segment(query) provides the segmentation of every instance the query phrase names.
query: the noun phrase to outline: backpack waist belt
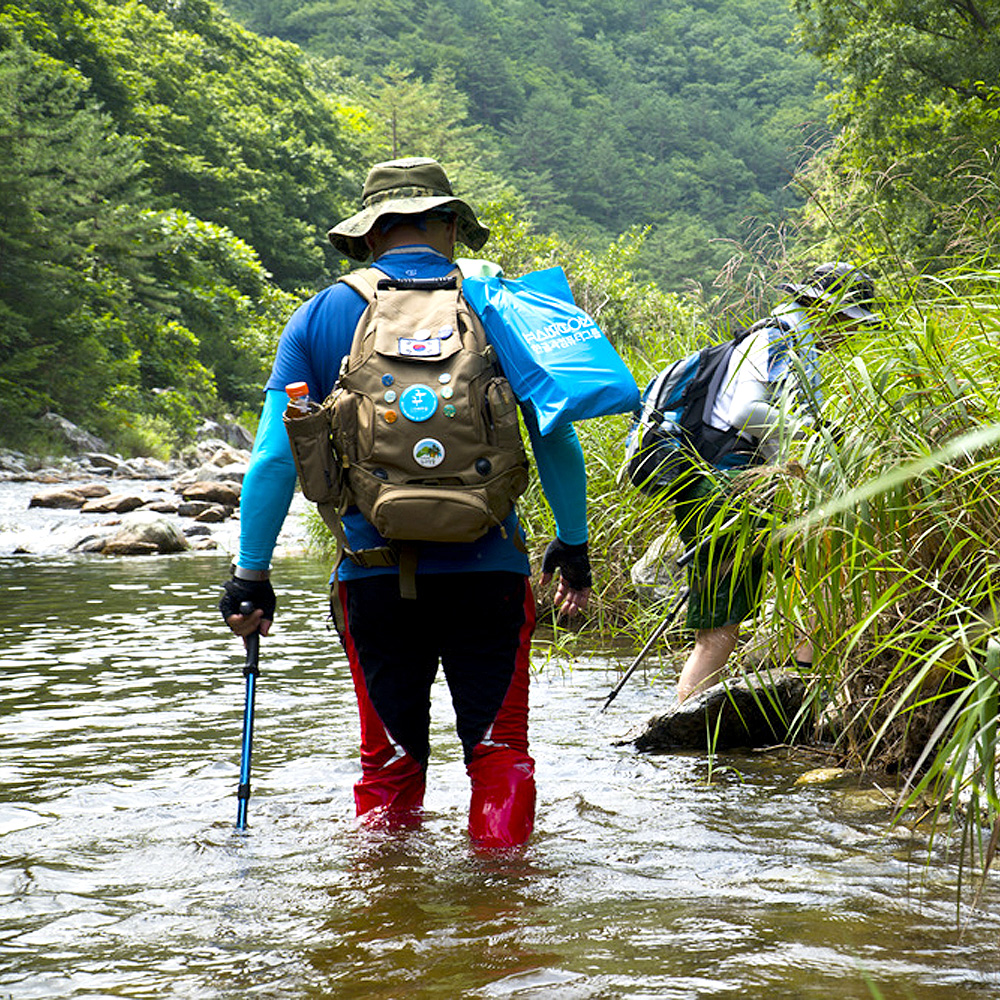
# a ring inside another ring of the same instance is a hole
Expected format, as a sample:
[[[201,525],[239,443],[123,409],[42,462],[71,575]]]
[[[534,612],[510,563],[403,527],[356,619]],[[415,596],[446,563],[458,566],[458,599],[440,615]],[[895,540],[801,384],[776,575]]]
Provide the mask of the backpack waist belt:
[[[344,556],[357,566],[367,569],[381,567],[389,567],[398,565],[400,560],[398,548],[390,545],[358,550],[344,549]]]

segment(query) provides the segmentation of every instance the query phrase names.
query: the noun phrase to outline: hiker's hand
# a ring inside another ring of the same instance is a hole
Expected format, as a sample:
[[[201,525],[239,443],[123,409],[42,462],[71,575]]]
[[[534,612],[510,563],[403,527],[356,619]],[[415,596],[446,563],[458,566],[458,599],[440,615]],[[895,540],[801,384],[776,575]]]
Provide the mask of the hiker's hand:
[[[237,635],[246,636],[259,629],[260,634],[266,636],[274,619],[276,600],[270,580],[252,581],[232,578],[224,584],[224,593],[218,607],[225,622]],[[244,601],[249,602],[255,609],[249,616],[240,615],[239,607]]]
[[[557,568],[560,574],[554,598],[554,603],[560,615],[571,616],[586,608],[591,591],[592,580],[587,543],[569,545],[556,538],[548,546],[543,556],[541,582],[544,587],[552,580]]]

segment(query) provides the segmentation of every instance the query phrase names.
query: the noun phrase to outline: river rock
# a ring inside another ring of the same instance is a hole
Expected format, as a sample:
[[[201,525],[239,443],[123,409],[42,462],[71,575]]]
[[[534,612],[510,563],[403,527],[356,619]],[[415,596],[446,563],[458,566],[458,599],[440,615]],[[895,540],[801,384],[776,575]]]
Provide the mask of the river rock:
[[[59,415],[50,412],[43,415],[42,420],[55,430],[64,441],[78,452],[109,452],[109,447],[103,440],[77,426],[67,419]]]
[[[82,460],[88,462],[93,468],[113,472],[120,470],[124,465],[123,459],[119,456],[98,452],[88,452],[81,455]]]
[[[144,504],[141,510],[149,511],[161,514],[177,514],[177,504],[173,502],[165,500],[153,500]]]
[[[697,695],[693,695],[667,713],[650,719],[645,730],[633,742],[638,751],[660,753],[681,750],[721,750],[739,747],[757,747],[790,741],[789,725],[802,705],[806,686],[797,675],[782,671],[769,675],[751,675],[718,684]]]
[[[29,502],[29,508],[37,507],[59,509],[70,509],[81,508],[90,500],[110,495],[110,490],[104,483],[93,483],[84,485],[42,491],[32,496]]]
[[[239,505],[242,484],[230,481],[199,481],[183,487],[180,492],[184,501],[200,500],[232,508]]]
[[[28,467],[26,457],[21,453],[3,449],[0,453],[0,480],[9,480],[22,481],[30,479],[32,474]]]
[[[127,513],[143,506],[146,501],[137,495],[121,493],[113,494],[88,500],[84,503],[81,509],[83,513]]]
[[[98,552],[105,555],[142,555],[178,553],[190,549],[190,544],[179,529],[171,522],[159,517],[151,518],[137,516],[131,519],[116,532],[102,538],[90,537],[76,547],[77,551]]]
[[[213,504],[195,516],[194,520],[199,523],[205,524],[216,523],[220,523],[231,516],[231,509],[218,504]]]
[[[248,450],[253,447],[253,435],[238,423],[232,422],[221,422],[213,420],[205,420],[196,432],[196,440],[201,441],[207,440],[216,441],[221,440],[234,448]]]
[[[195,467],[204,466],[211,466],[219,467],[249,463],[250,451],[234,448],[221,440],[208,440],[199,442],[194,448],[186,453],[189,466]]]
[[[150,457],[134,457],[124,461],[121,468],[117,470],[116,475],[140,480],[155,481],[161,481],[173,479],[179,473],[179,468]]]
[[[180,503],[177,508],[177,514],[182,517],[192,518],[196,518],[214,505],[206,501],[196,500]]]
[[[203,464],[181,475],[175,482],[175,488],[180,491],[196,482],[229,482],[241,484],[248,467],[248,462],[238,462],[221,465]]]

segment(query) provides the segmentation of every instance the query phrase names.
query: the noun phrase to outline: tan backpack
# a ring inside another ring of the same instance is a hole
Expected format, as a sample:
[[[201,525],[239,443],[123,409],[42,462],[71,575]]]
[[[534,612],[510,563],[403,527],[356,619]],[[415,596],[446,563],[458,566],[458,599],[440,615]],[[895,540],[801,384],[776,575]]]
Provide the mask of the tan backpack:
[[[362,269],[342,278],[367,301],[337,383],[317,415],[286,421],[303,491],[319,508],[348,557],[362,566],[401,564],[401,588],[412,591],[412,580],[404,581],[404,569],[415,564],[417,542],[472,542],[503,521],[528,485],[528,464],[518,424],[517,401],[479,320],[462,297],[460,271],[438,280],[396,280],[375,269]],[[339,518],[354,503],[390,544],[386,548],[350,551]]]

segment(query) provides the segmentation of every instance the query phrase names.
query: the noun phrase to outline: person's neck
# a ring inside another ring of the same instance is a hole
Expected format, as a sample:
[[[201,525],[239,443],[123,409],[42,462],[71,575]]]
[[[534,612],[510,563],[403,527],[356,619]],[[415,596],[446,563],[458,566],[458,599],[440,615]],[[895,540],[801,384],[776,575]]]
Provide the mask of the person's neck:
[[[416,242],[409,244],[405,244],[382,250],[375,259],[380,259],[388,255],[412,253],[431,253],[442,257],[447,260],[451,260],[448,255],[433,247],[427,243]]]
[[[369,245],[375,259],[392,250],[417,247],[430,249],[451,260],[454,250],[454,240],[451,236],[451,228],[438,222],[429,222],[426,229],[408,225],[395,226],[386,233],[371,239]]]

